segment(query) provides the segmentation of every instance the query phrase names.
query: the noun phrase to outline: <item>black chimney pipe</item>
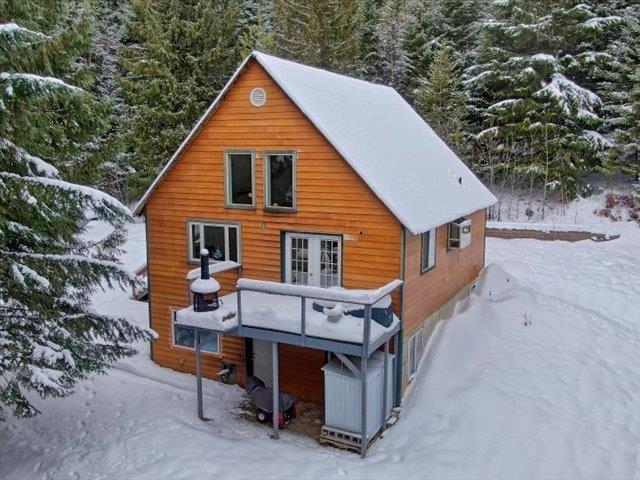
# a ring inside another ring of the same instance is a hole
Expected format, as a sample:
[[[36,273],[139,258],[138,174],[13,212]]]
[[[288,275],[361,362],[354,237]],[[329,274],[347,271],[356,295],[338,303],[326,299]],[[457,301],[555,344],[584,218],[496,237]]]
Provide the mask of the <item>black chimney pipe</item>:
[[[208,279],[210,278],[209,271],[209,254],[208,250],[202,248],[200,257],[201,275],[201,279]]]

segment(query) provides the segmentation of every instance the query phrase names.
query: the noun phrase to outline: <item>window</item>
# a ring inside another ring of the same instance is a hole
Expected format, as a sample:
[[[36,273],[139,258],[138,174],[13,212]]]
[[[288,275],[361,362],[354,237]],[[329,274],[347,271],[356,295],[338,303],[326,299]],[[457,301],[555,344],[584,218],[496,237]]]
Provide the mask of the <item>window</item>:
[[[195,328],[174,324],[174,331],[173,342],[174,346],[192,349],[195,349],[196,333]],[[199,332],[201,349],[204,352],[215,353],[219,353],[219,334],[215,332]],[[175,323],[175,310],[172,310],[172,318]]]
[[[211,261],[222,261],[229,260],[239,262],[239,226],[233,225],[194,222],[189,222],[189,260],[193,262],[199,261],[201,248],[206,248],[209,252]]]
[[[421,257],[421,273],[425,273],[435,267],[436,261],[436,235],[437,229],[435,228],[422,234]]]
[[[408,342],[408,375],[410,379],[416,372],[424,350],[423,333],[423,329],[421,328],[411,335]]]
[[[269,153],[265,155],[265,207],[269,209],[278,210],[294,210],[296,205],[295,192],[295,157],[294,153]]]
[[[226,188],[226,205],[230,207],[250,208],[255,206],[254,189],[254,155],[250,152],[227,152],[225,156]]]

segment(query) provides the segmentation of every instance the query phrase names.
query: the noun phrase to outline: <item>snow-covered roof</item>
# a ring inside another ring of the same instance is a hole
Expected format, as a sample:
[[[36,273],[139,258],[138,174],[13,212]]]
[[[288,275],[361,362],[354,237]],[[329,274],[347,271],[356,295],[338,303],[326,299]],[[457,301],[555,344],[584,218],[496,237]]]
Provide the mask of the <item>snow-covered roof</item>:
[[[292,62],[258,52],[254,52],[247,57],[135,208],[134,214],[140,214],[150,194],[190,141],[194,137],[251,58],[256,60],[349,164],[401,223],[414,235],[491,205],[497,200],[480,181],[394,89]]]

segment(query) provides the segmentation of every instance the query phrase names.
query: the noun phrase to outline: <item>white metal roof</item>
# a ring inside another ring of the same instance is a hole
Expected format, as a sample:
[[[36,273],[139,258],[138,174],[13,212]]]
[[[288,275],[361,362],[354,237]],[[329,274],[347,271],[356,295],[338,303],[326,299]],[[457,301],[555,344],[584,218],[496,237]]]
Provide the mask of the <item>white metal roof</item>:
[[[140,214],[150,194],[214,110],[249,60],[254,57],[274,80],[404,226],[413,234],[417,234],[488,206],[497,201],[493,195],[397,92],[392,88],[367,82],[285,60],[254,51],[240,66],[214,102],[208,109],[136,206],[134,213]]]

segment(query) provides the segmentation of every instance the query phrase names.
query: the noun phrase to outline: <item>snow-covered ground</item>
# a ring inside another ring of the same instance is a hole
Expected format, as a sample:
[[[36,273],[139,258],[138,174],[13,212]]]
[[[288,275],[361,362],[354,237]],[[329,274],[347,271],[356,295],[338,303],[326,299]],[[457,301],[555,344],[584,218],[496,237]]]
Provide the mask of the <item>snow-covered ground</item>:
[[[183,478],[188,477],[243,478],[325,478],[454,477],[563,478],[640,477],[640,227],[630,223],[617,223],[620,239],[605,243],[487,239],[487,263],[497,264],[509,274],[510,282],[506,284],[498,268],[471,299],[459,305],[457,315],[438,330],[405,403],[402,419],[374,445],[367,459],[327,447],[285,431],[280,441],[269,439],[270,430],[241,418],[241,389],[205,381],[205,412],[213,421],[203,423],[196,419],[194,377],[159,367],[149,360],[145,346],[138,356],[121,362],[107,374],[83,382],[72,397],[37,402],[43,414],[30,420],[9,420],[0,426],[0,478]],[[125,292],[109,291],[96,295],[95,308],[147,322],[146,304],[129,300]],[[144,226],[132,226],[124,262],[133,269],[144,259]],[[606,221],[585,215],[581,223]]]

